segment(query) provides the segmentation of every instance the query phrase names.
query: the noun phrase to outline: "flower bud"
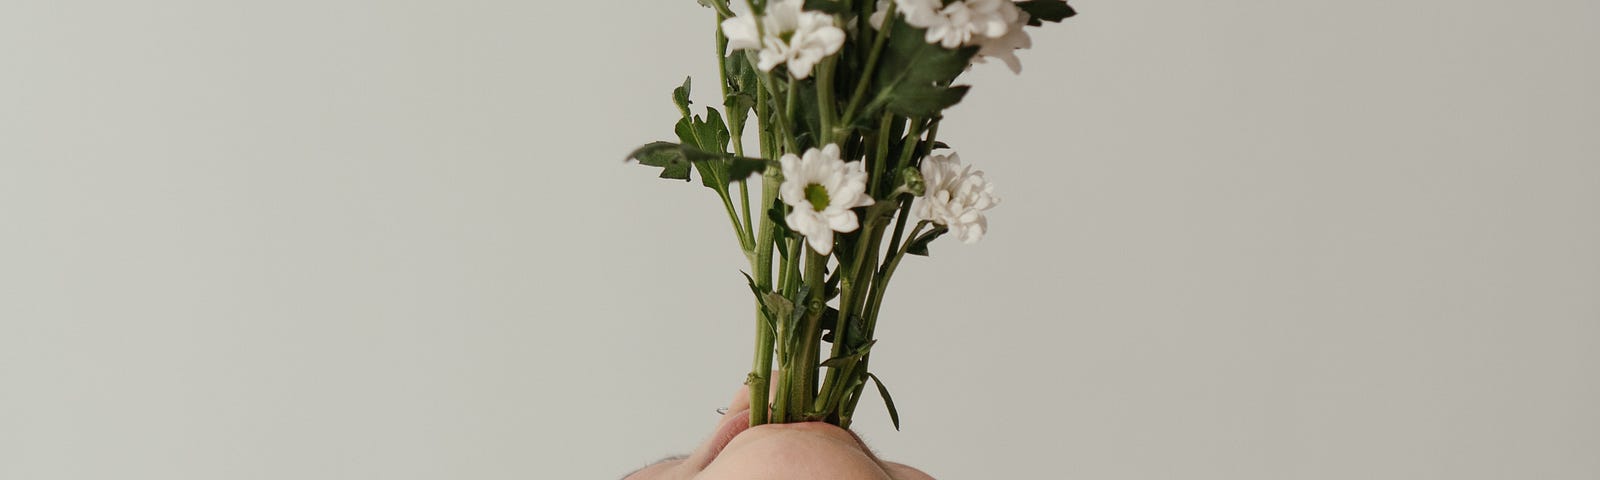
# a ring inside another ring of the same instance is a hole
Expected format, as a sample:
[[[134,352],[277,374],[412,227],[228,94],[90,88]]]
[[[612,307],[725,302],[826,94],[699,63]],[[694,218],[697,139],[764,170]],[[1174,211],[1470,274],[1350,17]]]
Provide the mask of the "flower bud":
[[[921,196],[925,194],[926,190],[926,186],[925,181],[919,169],[912,167],[908,167],[901,170],[900,175],[901,177],[902,189],[914,196]]]

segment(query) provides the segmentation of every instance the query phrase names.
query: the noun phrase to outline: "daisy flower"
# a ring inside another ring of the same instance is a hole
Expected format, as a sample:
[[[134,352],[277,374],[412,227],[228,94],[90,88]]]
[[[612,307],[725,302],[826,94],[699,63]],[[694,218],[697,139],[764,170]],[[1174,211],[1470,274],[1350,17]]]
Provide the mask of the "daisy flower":
[[[721,25],[730,49],[758,50],[758,69],[769,72],[779,64],[787,64],[790,73],[797,79],[808,79],[816,63],[840,50],[846,38],[845,32],[835,25],[833,17],[825,13],[803,10],[802,0],[779,0],[769,3],[758,28],[757,18],[751,15],[742,15],[724,20]]]
[[[977,243],[987,232],[987,219],[983,212],[996,206],[1001,201],[993,192],[993,184],[986,179],[982,171],[975,170],[969,165],[963,165],[958,155],[952,152],[948,155],[931,155],[922,161],[921,170],[926,186],[925,194],[915,201],[914,211],[921,218],[949,228],[951,234],[966,244]]]
[[[834,232],[847,233],[858,229],[859,223],[853,208],[872,205],[874,201],[866,192],[867,174],[861,162],[846,162],[841,159],[839,147],[831,144],[819,149],[810,149],[801,156],[787,154],[780,159],[784,179],[779,190],[781,200],[792,208],[785,220],[789,228],[803,235],[813,250],[824,255],[832,254]]]

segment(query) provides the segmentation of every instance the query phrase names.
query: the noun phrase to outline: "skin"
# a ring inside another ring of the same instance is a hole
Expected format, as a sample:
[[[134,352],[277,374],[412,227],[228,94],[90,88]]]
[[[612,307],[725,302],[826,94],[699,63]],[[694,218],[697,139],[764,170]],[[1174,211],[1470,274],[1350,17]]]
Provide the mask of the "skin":
[[[934,480],[929,475],[909,466],[878,459],[857,436],[847,430],[823,423],[773,424],[749,427],[749,406],[747,390],[741,388],[709,438],[689,455],[665,460],[628,475],[624,480],[804,480],[820,479],[841,480]]]

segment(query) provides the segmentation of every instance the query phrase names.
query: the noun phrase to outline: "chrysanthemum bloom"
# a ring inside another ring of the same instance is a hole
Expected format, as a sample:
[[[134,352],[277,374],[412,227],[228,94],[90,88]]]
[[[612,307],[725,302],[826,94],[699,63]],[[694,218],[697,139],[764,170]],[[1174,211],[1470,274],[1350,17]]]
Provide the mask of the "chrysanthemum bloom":
[[[985,63],[985,59],[990,57],[1001,59],[1014,73],[1021,74],[1021,66],[1020,59],[1015,55],[1015,50],[1032,48],[1031,38],[1024,28],[1031,17],[1025,12],[1019,12],[1017,19],[1008,29],[1006,33],[998,37],[981,37],[974,42],[981,48],[973,59],[974,63]]]
[[[1021,11],[1012,0],[958,0],[944,6],[940,0],[895,0],[897,8],[911,26],[926,29],[925,40],[930,43],[937,43],[946,48],[952,49],[975,44],[978,37],[998,38],[1004,36],[1012,27]]]
[[[738,16],[724,20],[721,27],[731,49],[759,50],[758,68],[769,72],[778,65],[787,63],[789,71],[796,79],[808,78],[815,64],[840,50],[846,39],[846,33],[835,25],[833,17],[821,12],[803,11],[802,0],[780,0],[769,3],[759,29],[753,15]]]
[[[872,205],[874,201],[866,192],[867,174],[861,162],[846,162],[841,159],[839,146],[829,144],[821,149],[810,149],[801,156],[787,154],[780,159],[784,179],[780,187],[780,199],[791,208],[791,213],[784,218],[791,229],[805,236],[812,249],[825,256],[832,253],[834,232],[846,233],[858,229],[859,223],[853,208]]]
[[[916,200],[913,211],[921,218],[949,228],[951,234],[968,244],[977,243],[987,231],[987,219],[983,212],[999,204],[1000,200],[993,192],[993,185],[984,177],[984,173],[962,164],[956,152],[947,155],[931,155],[922,161],[921,170],[926,186],[925,194]]]

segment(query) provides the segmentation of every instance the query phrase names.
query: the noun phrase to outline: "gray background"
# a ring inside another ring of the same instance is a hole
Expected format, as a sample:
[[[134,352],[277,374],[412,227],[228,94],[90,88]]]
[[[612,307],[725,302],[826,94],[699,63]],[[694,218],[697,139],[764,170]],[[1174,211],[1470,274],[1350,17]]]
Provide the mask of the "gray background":
[[[698,442],[747,370],[752,320],[739,257],[714,196],[619,162],[632,146],[671,135],[670,89],[689,74],[712,86],[711,17],[690,0],[615,2],[277,0],[271,2],[8,0],[0,4],[0,479],[605,479]],[[967,77],[978,88],[946,121],[943,138],[989,172],[1006,199],[982,245],[935,244],[933,259],[908,261],[891,294],[874,365],[898,398],[906,428],[894,433],[878,404],[863,402],[859,431],[886,455],[946,478],[1241,479],[1600,479],[1600,4],[1589,0],[1178,1],[1079,0],[1080,18],[1037,33],[1020,78],[993,64]]]

